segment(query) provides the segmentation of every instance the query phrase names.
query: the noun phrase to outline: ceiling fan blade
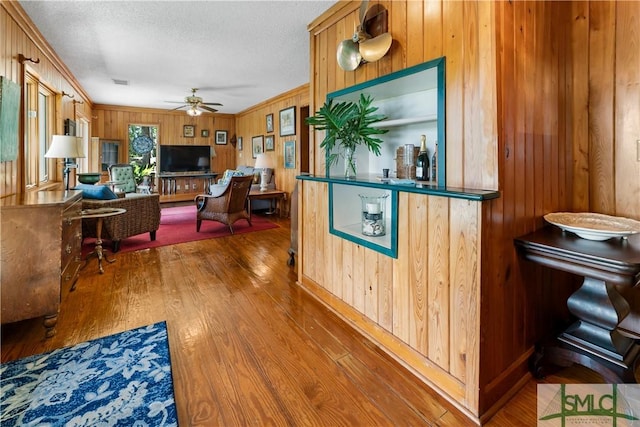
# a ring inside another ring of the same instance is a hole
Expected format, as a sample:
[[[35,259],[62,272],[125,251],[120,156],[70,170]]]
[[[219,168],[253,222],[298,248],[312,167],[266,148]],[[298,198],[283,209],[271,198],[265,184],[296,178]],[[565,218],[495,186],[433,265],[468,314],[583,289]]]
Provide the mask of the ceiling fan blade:
[[[336,54],[338,63],[341,68],[346,71],[353,71],[361,64],[362,58],[358,48],[358,44],[354,42],[350,39],[346,39],[339,44],[337,50]]]
[[[178,103],[182,104],[185,102],[183,101],[165,101],[163,102],[170,103]]]
[[[202,105],[209,105],[222,106],[222,104],[220,103],[215,103],[203,102],[199,104]]]
[[[198,108],[214,113],[218,111],[219,110],[201,104],[201,105],[198,106]]]
[[[182,105],[178,107],[172,109],[169,111],[172,111],[180,109],[184,107],[185,107],[189,106],[186,104],[184,105]]]
[[[385,33],[371,39],[364,41],[359,44],[359,52],[363,59],[368,62],[375,62],[382,58],[389,50],[393,41],[392,37],[389,33]]]

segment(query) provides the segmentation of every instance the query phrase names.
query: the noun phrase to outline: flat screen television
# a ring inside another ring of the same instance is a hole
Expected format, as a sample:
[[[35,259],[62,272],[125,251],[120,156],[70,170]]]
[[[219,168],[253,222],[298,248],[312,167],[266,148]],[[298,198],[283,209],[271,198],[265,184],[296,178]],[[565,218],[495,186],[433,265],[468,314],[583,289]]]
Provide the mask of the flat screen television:
[[[209,172],[211,168],[211,150],[209,145],[160,145],[159,161],[160,167],[160,173]]]

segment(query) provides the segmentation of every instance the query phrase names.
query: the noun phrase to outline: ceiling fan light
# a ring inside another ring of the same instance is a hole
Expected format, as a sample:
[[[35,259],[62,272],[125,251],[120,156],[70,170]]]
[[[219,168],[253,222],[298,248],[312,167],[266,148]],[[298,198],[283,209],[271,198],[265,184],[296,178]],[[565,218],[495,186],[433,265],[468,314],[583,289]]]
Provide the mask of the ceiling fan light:
[[[199,116],[203,113],[195,107],[192,107],[187,110],[187,114],[190,116]]]

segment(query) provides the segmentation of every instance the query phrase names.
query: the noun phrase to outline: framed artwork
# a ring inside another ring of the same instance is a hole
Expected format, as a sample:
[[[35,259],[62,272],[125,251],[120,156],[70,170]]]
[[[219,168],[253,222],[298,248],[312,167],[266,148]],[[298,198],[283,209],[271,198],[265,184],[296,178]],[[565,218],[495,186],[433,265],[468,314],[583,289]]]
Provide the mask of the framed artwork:
[[[201,137],[209,137],[209,131],[208,129],[205,129],[201,130]]]
[[[280,136],[295,135],[295,111],[296,107],[294,106],[281,110],[280,111]]]
[[[243,139],[242,137],[238,137],[237,140],[237,147],[238,151],[242,151],[243,149]]]
[[[295,169],[296,156],[295,151],[295,141],[284,141],[284,168],[289,169]]]
[[[3,76],[0,76],[0,162],[15,161],[18,157],[18,140],[19,130],[18,128],[20,111],[20,100],[21,86]]]
[[[216,130],[215,133],[215,144],[220,145],[226,145],[227,143],[227,131],[223,130]]]
[[[183,137],[195,137],[195,126],[193,125],[184,125],[183,128]]]
[[[274,151],[274,136],[272,135],[267,135],[266,137],[265,135],[264,150],[265,151]]]
[[[269,133],[274,131],[274,118],[272,113],[266,115],[266,132]]]
[[[263,140],[263,136],[261,135],[259,136],[254,136],[252,139],[252,157],[256,159],[258,155],[264,152]]]

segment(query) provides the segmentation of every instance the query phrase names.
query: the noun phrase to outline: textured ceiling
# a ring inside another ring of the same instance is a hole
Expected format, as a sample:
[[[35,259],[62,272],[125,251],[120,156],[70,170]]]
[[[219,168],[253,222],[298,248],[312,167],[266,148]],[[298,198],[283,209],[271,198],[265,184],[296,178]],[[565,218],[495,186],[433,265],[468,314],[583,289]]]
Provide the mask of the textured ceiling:
[[[165,101],[181,101],[190,94],[191,88],[199,88],[198,95],[206,102],[218,102],[224,105],[217,110],[222,113],[236,113],[309,81],[309,37],[307,25],[331,6],[335,1],[102,1],[22,1],[21,5],[40,31],[95,103],[103,104],[170,109],[176,106]],[[114,79],[128,81],[128,86],[114,84]]]

